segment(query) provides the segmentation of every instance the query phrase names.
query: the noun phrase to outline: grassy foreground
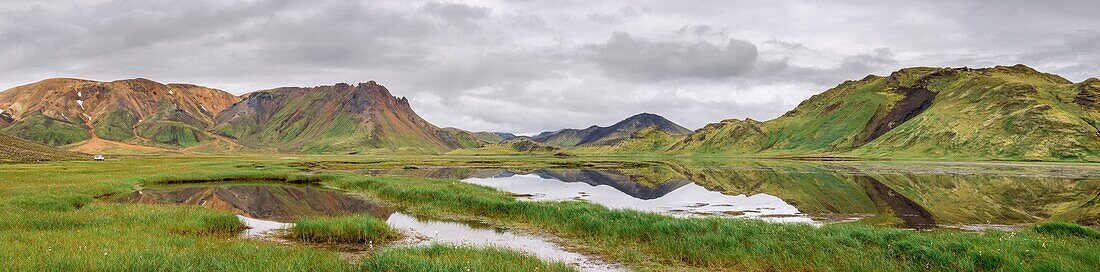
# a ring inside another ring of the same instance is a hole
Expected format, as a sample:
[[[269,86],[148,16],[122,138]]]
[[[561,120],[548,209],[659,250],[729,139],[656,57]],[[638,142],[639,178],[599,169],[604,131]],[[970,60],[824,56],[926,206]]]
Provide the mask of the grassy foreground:
[[[472,217],[552,233],[576,241],[587,250],[621,261],[635,268],[660,270],[673,269],[773,271],[777,270],[877,271],[888,270],[1013,271],[1026,270],[1087,271],[1100,267],[1100,238],[1078,235],[1079,231],[1034,231],[973,233],[952,231],[921,232],[873,227],[856,224],[834,225],[818,228],[801,225],[781,225],[748,220],[713,218],[676,218],[648,213],[609,209],[593,204],[574,202],[538,202],[518,201],[508,194],[485,187],[450,180],[403,178],[379,178],[343,175],[329,177],[333,186],[357,191],[394,203],[420,215],[435,217]]]
[[[1046,224],[1025,231],[972,233],[951,231],[917,232],[851,224],[822,227],[771,224],[756,221],[712,218],[681,219],[647,213],[612,210],[591,204],[572,202],[525,202],[490,188],[445,179],[377,178],[340,172],[309,176],[295,174],[310,169],[309,158],[143,158],[99,163],[85,162],[0,166],[0,260],[11,270],[222,270],[399,271],[412,270],[445,271],[467,268],[472,271],[517,270],[523,271],[568,269],[506,250],[447,247],[384,250],[351,264],[333,252],[301,246],[283,246],[235,238],[231,234],[241,227],[232,214],[191,207],[103,203],[94,197],[131,190],[137,184],[178,180],[224,180],[236,178],[285,179],[316,181],[381,200],[414,214],[438,218],[473,219],[560,236],[573,247],[603,256],[638,270],[813,270],[872,271],[895,270],[1008,271],[1093,271],[1100,266],[1100,241],[1093,230],[1070,224]],[[335,235],[343,227],[317,231],[319,237],[368,237]],[[322,225],[359,224],[326,222]],[[397,162],[392,165],[420,164]]]
[[[560,265],[550,264],[512,251],[447,247],[420,249],[384,250],[357,262],[350,262],[334,252],[296,245],[288,246],[237,238],[236,233],[244,227],[233,214],[196,207],[157,205],[105,203],[95,198],[113,193],[128,192],[136,185],[177,180],[225,180],[235,178],[248,178],[311,181],[308,176],[293,174],[303,170],[297,160],[224,158],[177,158],[162,157],[128,159],[119,161],[0,165],[0,265],[0,271],[378,271],[403,271],[411,267],[465,267],[475,271],[495,271],[506,264],[514,269],[530,271],[562,270]]]

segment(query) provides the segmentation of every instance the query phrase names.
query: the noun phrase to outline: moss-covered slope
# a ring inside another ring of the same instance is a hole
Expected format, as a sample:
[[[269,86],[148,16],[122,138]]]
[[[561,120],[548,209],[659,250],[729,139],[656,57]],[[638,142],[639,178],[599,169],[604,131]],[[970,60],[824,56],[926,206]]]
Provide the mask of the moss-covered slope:
[[[247,95],[245,100],[224,111],[217,118],[217,125],[212,129],[215,133],[236,140],[241,144],[256,148],[270,148],[282,151],[316,153],[353,153],[375,149],[396,149],[411,152],[440,152],[459,148],[480,146],[481,142],[470,132],[441,129],[420,118],[412,109],[407,99],[392,96],[386,88],[372,81],[355,86],[343,83],[332,86],[323,86],[312,88],[282,88],[255,92]]]
[[[1022,65],[980,69],[958,68],[906,68],[886,77],[870,76],[858,81],[849,81],[807,100],[783,116],[766,122],[750,120],[728,120],[706,126],[670,148],[672,153],[771,156],[844,156],[935,159],[1050,160],[1100,160],[1099,106],[1100,80],[1091,80],[1076,84],[1055,75],[1043,73]]]

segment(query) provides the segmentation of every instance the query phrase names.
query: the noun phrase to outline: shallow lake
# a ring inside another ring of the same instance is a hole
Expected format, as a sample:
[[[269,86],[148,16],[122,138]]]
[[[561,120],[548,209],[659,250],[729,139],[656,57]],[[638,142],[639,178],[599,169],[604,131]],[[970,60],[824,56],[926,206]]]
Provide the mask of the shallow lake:
[[[450,178],[514,193],[520,200],[539,201],[584,201],[618,209],[631,209],[680,216],[718,216],[757,219],[782,223],[825,224],[856,221],[876,225],[918,229],[942,227],[972,230],[1020,228],[1032,223],[1050,220],[1068,221],[1095,226],[1100,224],[1100,168],[1084,165],[1004,163],[835,162],[764,161],[750,162],[657,163],[651,166],[626,168],[536,169],[508,169],[476,167],[422,167],[418,169],[365,169],[360,172],[370,175]]]
[[[242,182],[238,183],[203,183],[150,186],[130,193],[114,197],[113,201],[123,203],[163,204],[176,205],[194,205],[234,212],[249,228],[240,234],[246,238],[270,238],[275,233],[292,227],[295,220],[308,217],[368,214],[384,220],[390,226],[406,235],[406,240],[397,242],[395,246],[419,246],[437,243],[476,246],[491,246],[511,249],[530,254],[546,260],[570,264],[583,271],[610,271],[621,270],[619,266],[606,263],[591,257],[570,251],[542,237],[496,229],[480,224],[427,220],[396,212],[362,199],[350,196],[338,191],[321,188],[317,186],[274,183]]]

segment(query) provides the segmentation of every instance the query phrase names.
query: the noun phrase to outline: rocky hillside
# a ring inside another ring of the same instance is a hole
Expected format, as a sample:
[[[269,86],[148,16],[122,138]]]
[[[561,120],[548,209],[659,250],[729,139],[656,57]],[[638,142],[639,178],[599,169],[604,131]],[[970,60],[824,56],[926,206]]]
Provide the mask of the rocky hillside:
[[[87,159],[91,159],[90,155],[65,150],[0,134],[0,163],[42,162],[49,161]]]
[[[216,118],[217,125],[211,130],[216,134],[235,140],[239,143],[253,148],[270,149],[286,152],[331,153],[353,153],[381,148],[423,152],[437,152],[466,147],[476,147],[482,144],[472,133],[453,129],[441,129],[420,118],[413,110],[406,99],[392,96],[386,88],[372,81],[358,85],[340,84],[308,88],[281,88],[254,92],[244,96],[244,100],[227,109]]]
[[[849,81],[807,100],[781,117],[766,122],[732,119],[708,125],[692,134],[670,148],[670,152],[682,154],[714,154],[768,156],[807,156],[827,155],[896,158],[1028,160],[1100,160],[1100,80],[1092,79],[1076,84],[1059,76],[1040,72],[1023,65],[979,69],[922,67],[902,69],[887,76],[870,76],[857,81]]]
[[[553,132],[545,132],[533,137],[535,141],[561,147],[590,146],[600,146],[613,145],[622,140],[628,138],[636,132],[646,128],[653,127],[672,135],[685,135],[691,133],[691,130],[685,128],[658,115],[647,113],[643,113],[628,118],[608,127],[591,126],[585,129],[565,129]]]
[[[49,79],[0,92],[0,132],[32,141],[55,146],[64,146],[99,139],[150,146],[175,147],[193,146],[212,138],[203,131],[213,125],[217,114],[240,99],[224,91],[186,84],[163,84],[145,79],[134,79],[109,82],[59,78]]]

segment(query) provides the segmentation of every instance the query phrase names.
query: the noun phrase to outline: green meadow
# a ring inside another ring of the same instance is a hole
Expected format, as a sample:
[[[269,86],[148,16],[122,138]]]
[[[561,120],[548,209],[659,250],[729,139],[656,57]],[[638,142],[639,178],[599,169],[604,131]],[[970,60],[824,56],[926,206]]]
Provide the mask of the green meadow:
[[[232,213],[199,207],[110,203],[105,197],[160,183],[228,181],[243,179],[316,184],[367,199],[418,217],[442,220],[475,221],[497,227],[554,237],[562,246],[637,270],[752,271],[799,270],[826,271],[911,271],[934,270],[969,271],[1090,271],[1100,267],[1100,234],[1091,228],[1069,223],[1041,223],[1021,230],[972,232],[942,229],[919,231],[890,228],[855,222],[818,227],[716,217],[680,218],[642,212],[608,209],[591,203],[519,201],[512,194],[451,179],[366,176],[355,171],[367,167],[396,169],[425,167],[434,165],[526,168],[626,166],[644,166],[658,163],[652,157],[597,157],[563,158],[520,156],[415,156],[403,157],[274,155],[234,157],[131,157],[103,162],[66,162],[0,165],[0,258],[10,270],[117,270],[348,271],[500,271],[560,271],[573,269],[510,250],[444,245],[425,247],[382,247],[402,235],[377,219],[363,216],[303,219],[285,235],[295,243],[276,243],[236,236],[244,227]],[[322,243],[364,243],[378,245],[382,248],[352,259]]]

